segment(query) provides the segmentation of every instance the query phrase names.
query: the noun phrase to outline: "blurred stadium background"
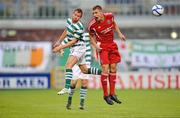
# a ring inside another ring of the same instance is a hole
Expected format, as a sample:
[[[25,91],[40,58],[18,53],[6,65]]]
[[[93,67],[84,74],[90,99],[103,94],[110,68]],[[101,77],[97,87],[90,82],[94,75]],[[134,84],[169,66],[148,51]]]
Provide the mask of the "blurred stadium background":
[[[91,11],[92,6],[98,4],[102,6],[106,11],[114,13],[116,21],[127,38],[127,42],[121,42],[115,35],[119,48],[119,50],[122,56],[122,62],[118,64],[117,89],[120,90],[124,89],[133,90],[129,93],[138,92],[134,89],[140,90],[147,89],[147,93],[152,89],[158,91],[162,89],[170,95],[169,91],[173,90],[177,96],[169,99],[175,102],[180,98],[180,96],[178,92],[180,87],[180,4],[179,0],[0,0],[0,90],[0,94],[5,96],[5,92],[13,93],[17,91],[4,91],[4,89],[45,89],[56,90],[64,86],[64,67],[68,54],[68,49],[66,49],[64,56],[58,55],[51,52],[52,45],[58,38],[64,29],[66,20],[65,19],[71,15],[73,9],[79,7],[83,9],[84,15],[82,19],[85,25],[92,18]],[[156,17],[152,15],[151,10],[152,6],[156,4],[161,4],[165,9],[164,14],[160,17]],[[100,82],[97,76],[92,76],[92,78],[89,82],[89,88],[96,89],[101,88]],[[167,115],[177,117],[180,115],[178,112],[179,106],[172,111],[172,114],[165,114]],[[99,67],[98,63],[93,56],[93,65]],[[125,113],[127,117],[134,117]],[[180,105],[180,104],[174,102],[174,105]],[[0,111],[3,109],[0,106]],[[137,117],[142,115],[137,114]],[[93,95],[94,93],[89,92]]]

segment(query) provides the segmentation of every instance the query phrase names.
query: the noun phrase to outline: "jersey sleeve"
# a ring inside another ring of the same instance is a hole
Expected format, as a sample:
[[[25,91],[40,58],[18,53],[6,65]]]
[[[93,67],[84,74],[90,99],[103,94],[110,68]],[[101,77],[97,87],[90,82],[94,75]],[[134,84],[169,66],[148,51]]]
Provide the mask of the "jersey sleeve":
[[[68,38],[66,38],[60,43],[63,45],[67,44],[68,42]]]
[[[88,25],[88,30],[90,35],[92,35],[96,32],[93,30],[93,23],[96,21],[92,20]]]
[[[110,12],[106,13],[105,14],[107,18],[112,20],[113,22],[114,20],[114,15]]]
[[[89,32],[90,36],[91,35],[95,33],[92,27],[90,27]]]
[[[66,21],[66,27],[68,27],[71,23],[70,24],[70,19],[69,17]]]

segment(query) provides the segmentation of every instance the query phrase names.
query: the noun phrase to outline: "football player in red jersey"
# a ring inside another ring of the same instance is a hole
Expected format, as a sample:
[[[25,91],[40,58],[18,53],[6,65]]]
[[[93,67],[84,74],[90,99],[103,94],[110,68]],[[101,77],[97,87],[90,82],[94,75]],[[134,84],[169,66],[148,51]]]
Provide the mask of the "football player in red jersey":
[[[116,73],[117,69],[116,71],[117,62],[118,64],[121,60],[121,57],[119,52],[118,49],[117,45],[114,41],[114,32],[115,30],[118,34],[118,36],[121,40],[125,41],[126,39],[124,35],[121,32],[117,24],[114,19],[114,17],[112,13],[104,13],[101,6],[97,5],[93,7],[92,12],[94,18],[90,21],[88,28],[92,45],[94,46],[99,53],[102,70],[101,78],[101,82],[104,94],[104,100],[105,100],[107,104],[112,105],[114,104],[113,101],[120,104],[121,102],[117,97],[115,93]],[[107,82],[109,78],[110,93],[108,93],[108,89]]]

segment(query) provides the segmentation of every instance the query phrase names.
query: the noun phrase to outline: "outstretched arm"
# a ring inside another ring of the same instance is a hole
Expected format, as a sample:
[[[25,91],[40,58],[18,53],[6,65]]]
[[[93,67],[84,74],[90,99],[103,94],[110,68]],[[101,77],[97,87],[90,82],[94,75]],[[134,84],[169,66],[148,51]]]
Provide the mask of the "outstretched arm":
[[[125,41],[126,39],[126,37],[124,36],[120,30],[120,29],[116,22],[114,20],[114,25],[115,29],[118,34],[118,36],[121,40]]]
[[[61,50],[65,48],[71,47],[73,45],[77,42],[77,39],[73,39],[67,43],[63,45],[61,44],[57,46],[53,49],[53,53],[54,51],[55,53],[60,51]]]
[[[65,38],[67,35],[67,29],[65,29],[59,38],[56,42],[55,45],[52,46],[55,47],[59,45],[60,43],[61,45],[61,43]]]

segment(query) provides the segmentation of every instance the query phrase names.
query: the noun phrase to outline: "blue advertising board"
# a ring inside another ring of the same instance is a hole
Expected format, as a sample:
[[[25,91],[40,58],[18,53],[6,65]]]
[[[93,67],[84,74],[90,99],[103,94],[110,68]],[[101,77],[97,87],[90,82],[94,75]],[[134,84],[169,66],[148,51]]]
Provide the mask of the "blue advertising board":
[[[50,87],[50,73],[22,73],[24,74],[20,73],[0,73],[0,89],[49,89]]]

